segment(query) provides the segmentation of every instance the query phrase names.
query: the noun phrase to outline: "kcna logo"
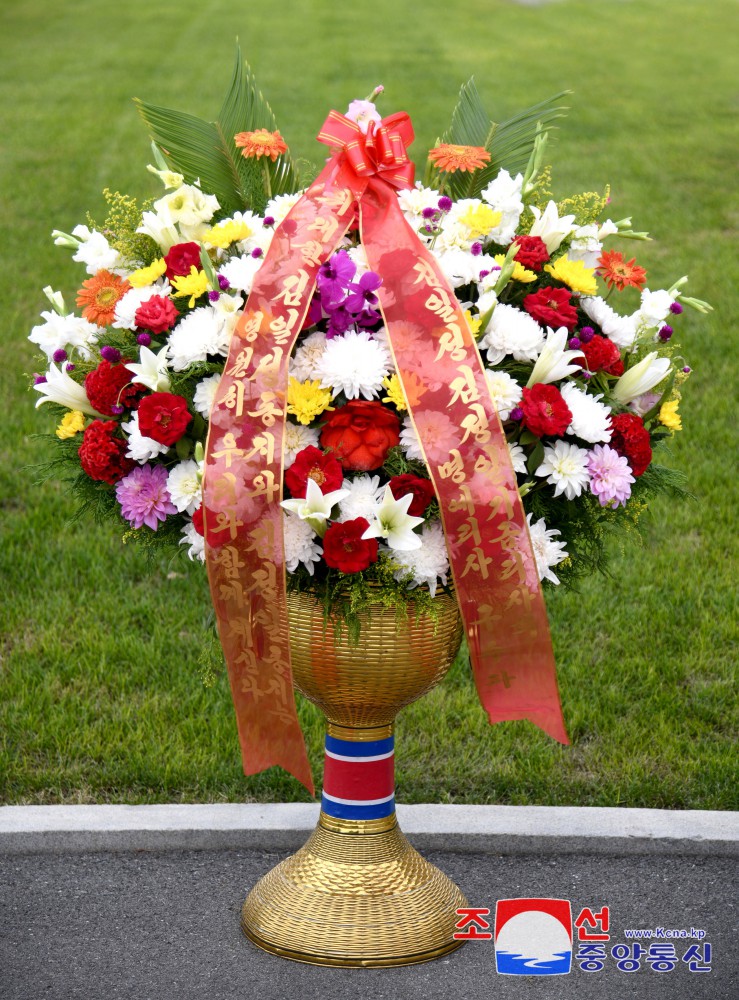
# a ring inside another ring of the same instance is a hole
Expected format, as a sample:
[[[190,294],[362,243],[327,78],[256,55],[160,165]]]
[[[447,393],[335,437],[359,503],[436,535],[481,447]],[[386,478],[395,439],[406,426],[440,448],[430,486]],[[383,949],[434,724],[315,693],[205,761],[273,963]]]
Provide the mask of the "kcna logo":
[[[571,972],[572,952],[572,918],[570,901],[561,899],[533,898],[498,900],[495,913],[495,952],[497,973],[512,975],[561,975]]]

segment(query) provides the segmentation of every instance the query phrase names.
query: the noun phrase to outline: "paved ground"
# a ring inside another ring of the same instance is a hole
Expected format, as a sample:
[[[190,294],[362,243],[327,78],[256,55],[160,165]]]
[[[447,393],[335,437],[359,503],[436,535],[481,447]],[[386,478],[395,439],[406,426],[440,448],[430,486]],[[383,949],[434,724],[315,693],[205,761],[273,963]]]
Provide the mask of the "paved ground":
[[[610,945],[624,941],[623,928],[704,928],[713,949],[711,973],[691,973],[682,962],[671,972],[658,974],[645,966],[631,975],[617,970],[611,958],[602,972],[585,973],[578,969],[562,977],[507,977],[496,974],[492,942],[472,942],[447,958],[423,965],[397,969],[326,969],[289,962],[261,953],[242,937],[239,927],[240,906],[249,887],[284,854],[249,851],[139,851],[64,854],[44,853],[0,856],[0,999],[5,1000],[241,1000],[278,1000],[299,994],[301,1000],[365,997],[398,1000],[484,997],[603,1000],[683,1000],[736,1000],[739,980],[736,940],[736,860],[730,857],[564,855],[560,856],[424,853],[459,883],[472,905],[494,907],[497,898],[528,896],[570,898],[575,915],[583,907],[610,906]],[[680,956],[687,944],[678,940],[675,948]]]

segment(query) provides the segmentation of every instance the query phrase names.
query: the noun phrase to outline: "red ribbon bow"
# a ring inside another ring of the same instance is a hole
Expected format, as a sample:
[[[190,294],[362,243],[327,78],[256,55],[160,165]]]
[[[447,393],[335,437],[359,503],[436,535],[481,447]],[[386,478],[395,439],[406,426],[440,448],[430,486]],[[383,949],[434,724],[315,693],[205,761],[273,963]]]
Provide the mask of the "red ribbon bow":
[[[398,112],[382,120],[379,125],[372,120],[365,134],[357,123],[333,109],[327,117],[317,137],[319,141],[328,145],[348,164],[359,179],[365,181],[378,174],[383,181],[398,189],[412,187],[414,177],[414,166],[407,155],[407,147],[414,141],[414,132],[410,118],[406,112]],[[351,185],[358,195],[365,185]]]

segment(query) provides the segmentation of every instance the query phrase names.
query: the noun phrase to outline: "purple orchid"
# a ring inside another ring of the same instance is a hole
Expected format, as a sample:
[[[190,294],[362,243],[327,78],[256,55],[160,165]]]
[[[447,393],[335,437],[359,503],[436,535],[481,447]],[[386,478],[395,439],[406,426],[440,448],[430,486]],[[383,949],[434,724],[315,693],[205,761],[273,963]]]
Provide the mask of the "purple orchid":
[[[340,250],[320,266],[317,279],[317,283],[321,296],[323,308],[327,310],[333,304],[337,304],[343,301],[350,283],[356,272],[356,265],[345,250]]]
[[[349,287],[345,305],[349,312],[358,314],[377,305],[378,298],[374,291],[381,286],[382,280],[378,274],[368,271],[362,275],[358,283],[352,283]]]

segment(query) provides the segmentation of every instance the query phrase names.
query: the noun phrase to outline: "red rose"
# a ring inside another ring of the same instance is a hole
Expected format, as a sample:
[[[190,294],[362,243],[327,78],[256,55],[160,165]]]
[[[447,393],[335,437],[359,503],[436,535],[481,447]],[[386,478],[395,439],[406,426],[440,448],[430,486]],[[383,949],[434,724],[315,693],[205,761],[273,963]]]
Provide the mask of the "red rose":
[[[645,427],[642,418],[635,414],[623,413],[616,415],[612,415],[610,420],[612,432],[610,446],[620,455],[626,458],[635,478],[642,475],[652,460],[652,452],[649,433]]]
[[[532,388],[523,388],[523,397],[520,405],[523,410],[523,425],[534,434],[539,437],[546,436],[560,436],[564,434],[567,428],[572,421],[572,414],[560,392],[553,384],[536,383]]]
[[[512,241],[519,246],[514,259],[524,267],[538,272],[541,268],[550,258],[546,245],[540,237],[536,236],[520,235]]]
[[[571,305],[569,292],[563,288],[546,287],[535,293],[530,294],[524,298],[523,303],[524,308],[539,324],[556,329],[563,326],[571,331],[577,326],[577,309]]]
[[[284,480],[294,498],[302,498],[306,496],[308,479],[313,479],[324,494],[340,489],[343,479],[343,472],[341,466],[334,456],[324,453],[319,449],[313,446],[308,446],[297,453],[294,463],[285,471]]]
[[[396,415],[377,401],[352,400],[331,413],[323,427],[319,441],[324,448],[332,450],[345,470],[369,471],[379,468],[384,462],[390,449],[400,443],[400,423]]]
[[[618,348],[614,342],[601,335],[594,335],[588,343],[582,342],[579,349],[585,357],[587,362],[587,370],[591,372],[603,371],[614,376],[621,376],[624,372],[624,366]]]
[[[93,480],[106,482],[112,485],[116,483],[135,467],[136,463],[125,455],[127,444],[123,439],[115,436],[118,425],[116,421],[103,421],[96,419],[84,431],[83,440],[78,452],[83,471]]]
[[[192,522],[196,532],[200,535],[204,537],[204,517],[202,503],[194,512],[192,516]]]
[[[167,267],[166,276],[170,281],[177,276],[186,276],[190,274],[190,270],[193,265],[199,270],[201,266],[201,249],[199,244],[195,242],[189,242],[174,245],[164,258]]]
[[[85,390],[91,404],[99,413],[111,416],[117,414],[113,406],[122,406],[132,410],[137,408],[140,394],[146,389],[143,385],[133,382],[134,374],[121,363],[112,364],[104,358],[95,369],[87,374],[85,381]]]
[[[429,505],[435,497],[434,485],[428,480],[409,473],[396,476],[391,478],[389,484],[393,496],[397,501],[407,494],[412,494],[413,498],[407,513],[412,516],[422,517]]]
[[[334,522],[328,529],[323,539],[323,553],[326,564],[345,573],[361,572],[378,559],[378,544],[375,538],[363,540],[361,536],[369,526],[367,519],[360,517],[346,522]]]
[[[140,433],[162,444],[169,445],[175,444],[183,435],[192,418],[188,411],[187,402],[183,397],[168,393],[156,392],[141,399],[138,411]]]
[[[178,311],[173,303],[169,298],[159,295],[154,295],[137,309],[135,316],[135,323],[138,328],[144,328],[155,334],[161,334],[171,329],[179,315]]]

